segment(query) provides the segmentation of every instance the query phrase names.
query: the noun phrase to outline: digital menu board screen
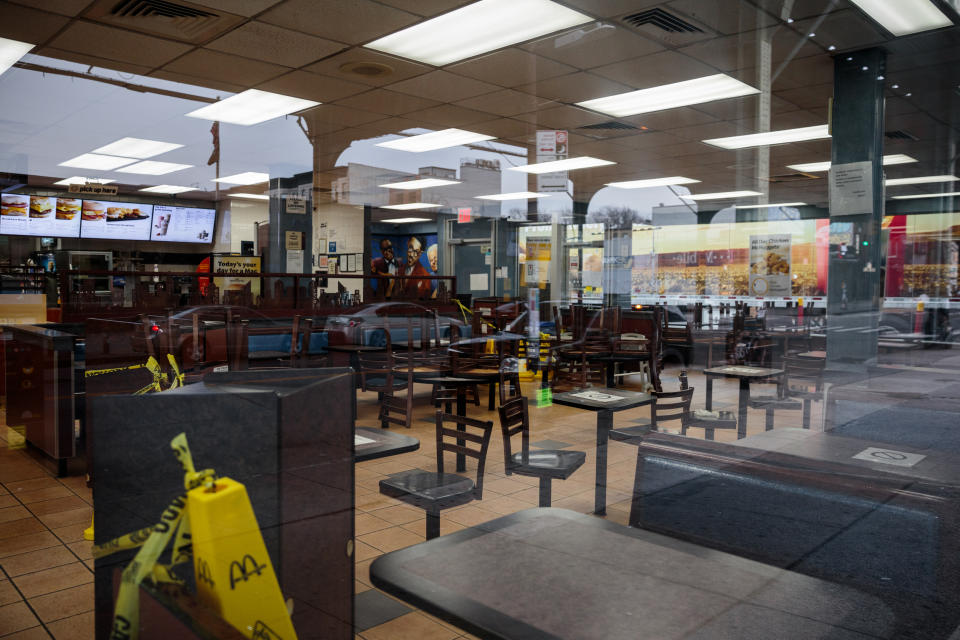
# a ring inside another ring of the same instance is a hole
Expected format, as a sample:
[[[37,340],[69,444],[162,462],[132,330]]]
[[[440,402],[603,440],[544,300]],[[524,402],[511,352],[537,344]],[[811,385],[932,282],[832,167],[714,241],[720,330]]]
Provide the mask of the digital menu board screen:
[[[81,238],[117,239],[126,240],[150,240],[150,234],[153,205],[107,201],[84,200],[82,206],[80,233]]]
[[[151,233],[151,241],[207,243],[212,241],[215,221],[215,209],[179,207],[163,205],[155,205]]]
[[[80,236],[80,221],[81,200],[73,198],[62,198],[5,193],[0,195],[0,234],[57,237],[71,237],[76,238]]]

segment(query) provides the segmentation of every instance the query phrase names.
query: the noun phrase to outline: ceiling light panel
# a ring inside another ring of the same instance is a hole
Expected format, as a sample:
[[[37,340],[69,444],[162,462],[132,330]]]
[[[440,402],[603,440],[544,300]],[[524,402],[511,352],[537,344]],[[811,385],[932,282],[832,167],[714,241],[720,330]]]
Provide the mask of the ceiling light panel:
[[[228,197],[234,198],[238,198],[260,200],[269,200],[270,196],[265,194],[239,193],[231,193]]]
[[[511,193],[496,194],[476,196],[477,199],[500,201],[528,199],[536,199],[550,197],[556,194],[550,193],[524,192],[513,192]]]
[[[411,217],[405,217],[403,218],[399,218],[387,219],[381,220],[381,222],[390,223],[409,223],[431,221],[427,218]]]
[[[699,180],[678,176],[673,177],[617,182],[607,183],[606,186],[624,189],[642,189],[646,188],[670,186],[699,183]]]
[[[827,138],[831,138],[827,125],[818,125],[816,126],[785,130],[774,131],[745,135],[703,140],[704,143],[727,149],[736,149],[789,143]]]
[[[278,117],[305,110],[317,106],[322,103],[254,89],[250,89],[223,100],[185,114],[189,117],[211,120],[246,126],[260,123]]]
[[[134,159],[88,153],[76,157],[64,162],[60,163],[60,166],[74,167],[76,168],[96,170],[113,170],[119,167],[133,163]]]
[[[925,176],[908,178],[890,179],[885,180],[885,185],[890,186],[913,185],[918,184],[941,183],[957,181],[957,177],[949,175],[938,175],[936,176]]]
[[[32,44],[5,38],[0,38],[0,74],[2,74],[15,64],[20,58],[31,50],[35,46]]]
[[[944,27],[950,26],[954,23],[929,0],[850,0],[874,20],[895,36],[902,36]]]
[[[442,206],[438,204],[424,203],[417,202],[415,203],[408,203],[392,205],[384,205],[380,207],[384,209],[399,210],[409,210],[424,209],[437,208]]]
[[[369,43],[365,47],[386,53],[436,66],[441,66],[593,21],[593,18],[548,0],[482,0],[394,33]]]
[[[509,168],[510,170],[533,174],[539,174],[611,165],[616,164],[615,162],[600,159],[587,156],[578,157],[541,163],[527,165]]]
[[[162,162],[161,161],[143,161],[117,169],[118,172],[148,175],[162,175],[189,168],[194,165]]]
[[[95,153],[142,159],[148,158],[185,146],[180,144],[126,137],[94,150]]]
[[[915,199],[937,198],[944,197],[955,197],[960,196],[960,192],[948,192],[946,193],[941,193],[921,194],[913,195],[893,196],[892,199],[900,200]]]
[[[192,187],[169,185],[158,185],[156,186],[140,189],[141,192],[158,193],[163,194],[177,194],[197,190],[196,188]]]
[[[256,172],[244,172],[212,180],[215,182],[240,185],[247,185],[263,183],[269,181],[269,174]]]
[[[786,167],[801,172],[819,172],[828,171],[831,166],[831,161],[818,162],[790,165]],[[904,154],[883,155],[883,166],[887,166],[912,163],[918,162],[916,159]]]
[[[686,81],[634,91],[577,103],[580,106],[616,117],[620,117],[652,112],[759,93],[758,89],[724,74],[719,74]]]
[[[380,143],[375,146],[398,150],[414,152],[423,152],[495,139],[496,137],[454,128],[429,133],[406,137]]]
[[[460,184],[460,182],[455,180],[450,180],[435,178],[425,178],[413,180],[393,183],[378,185],[385,188],[406,190],[421,189],[444,186],[456,184]]]
[[[733,199],[744,197],[754,197],[764,195],[760,192],[744,190],[744,191],[719,192],[713,193],[690,195],[680,195],[679,197],[686,200],[692,200],[696,201],[701,200],[710,200]]]
[[[87,178],[79,176],[73,176],[56,182],[53,184],[65,186],[73,185],[96,184],[108,184],[114,182],[114,180],[99,178]]]
[[[793,207],[806,206],[807,203],[801,202],[789,202],[787,203],[777,203],[753,205],[736,205],[734,209],[755,209],[772,208]]]

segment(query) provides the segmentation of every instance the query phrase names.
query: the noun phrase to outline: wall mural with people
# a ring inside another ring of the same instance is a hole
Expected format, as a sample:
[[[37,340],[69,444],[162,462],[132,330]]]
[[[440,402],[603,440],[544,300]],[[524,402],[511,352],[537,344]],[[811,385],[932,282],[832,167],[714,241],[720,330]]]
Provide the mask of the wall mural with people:
[[[437,297],[437,281],[428,278],[420,279],[398,280],[394,276],[434,276],[439,274],[437,234],[399,234],[397,235],[372,235],[370,275],[375,277],[371,286],[376,295],[387,297],[400,297],[424,299]]]

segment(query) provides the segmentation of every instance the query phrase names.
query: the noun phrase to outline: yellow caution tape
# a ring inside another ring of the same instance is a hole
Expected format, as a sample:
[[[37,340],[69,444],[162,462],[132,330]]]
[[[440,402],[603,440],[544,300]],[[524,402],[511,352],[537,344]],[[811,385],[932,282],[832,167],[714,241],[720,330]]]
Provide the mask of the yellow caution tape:
[[[161,367],[155,357],[149,356],[145,363],[121,367],[102,369],[91,369],[84,372],[85,377],[91,377],[124,371],[147,369],[153,376],[152,382],[143,388],[133,392],[133,395],[142,395],[153,391],[158,392],[179,387],[184,385],[185,374],[180,370],[175,357],[171,354],[166,354],[173,373],[173,381],[169,382],[168,375]],[[163,387],[169,383],[168,387]]]

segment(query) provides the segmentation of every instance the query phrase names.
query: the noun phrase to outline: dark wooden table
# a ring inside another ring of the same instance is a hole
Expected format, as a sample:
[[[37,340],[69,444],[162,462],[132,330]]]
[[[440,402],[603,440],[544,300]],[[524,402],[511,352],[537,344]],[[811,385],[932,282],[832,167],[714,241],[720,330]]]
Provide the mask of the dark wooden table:
[[[797,354],[797,357],[802,358],[818,360],[822,360],[826,359],[826,351],[820,350],[816,350],[814,351],[810,351]]]
[[[358,462],[385,457],[418,450],[421,442],[415,438],[392,431],[378,428],[366,427],[357,427],[355,431],[354,454],[354,462]],[[374,441],[357,443],[356,438],[363,438]]]
[[[452,374],[456,377],[472,379],[474,384],[488,384],[488,410],[493,412],[496,408],[496,402],[495,398],[496,392],[496,386],[499,382],[500,378],[500,374],[499,370],[494,369],[474,368],[476,369],[457,370]]]
[[[457,393],[456,398],[456,415],[466,418],[466,388],[477,384],[477,379],[455,375],[435,375],[422,377],[419,382],[435,384],[455,388]],[[456,471],[461,472],[466,471],[466,456],[462,453],[456,453]],[[445,410],[449,413],[451,408],[448,401]],[[457,429],[461,431],[465,431],[464,427],[458,424]],[[458,445],[463,446],[464,441],[458,441]]]
[[[785,370],[743,365],[728,365],[721,367],[707,369],[703,372],[706,377],[706,409],[712,411],[713,380],[718,377],[739,379],[739,391],[737,433],[738,439],[746,437],[747,421],[747,413],[750,391],[750,384],[754,382],[762,382],[779,381]]]
[[[481,638],[538,640],[575,639],[603,640],[753,638],[856,638],[891,637],[892,617],[878,598],[853,589],[650,532],[562,509],[533,508],[384,555],[374,560],[369,571],[374,586]]]
[[[609,432],[613,427],[613,413],[619,411],[647,405],[653,402],[653,398],[650,394],[602,387],[600,388],[589,388],[554,394],[552,400],[556,404],[597,412],[596,461],[595,514],[604,515],[606,511],[607,456]],[[608,402],[588,399],[577,395],[587,392],[595,392],[619,398]]]

